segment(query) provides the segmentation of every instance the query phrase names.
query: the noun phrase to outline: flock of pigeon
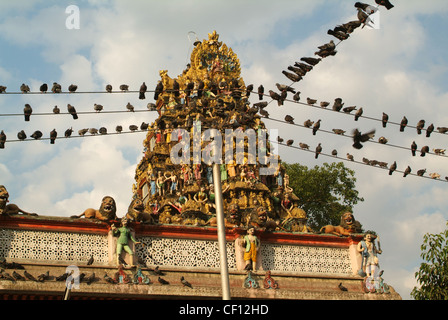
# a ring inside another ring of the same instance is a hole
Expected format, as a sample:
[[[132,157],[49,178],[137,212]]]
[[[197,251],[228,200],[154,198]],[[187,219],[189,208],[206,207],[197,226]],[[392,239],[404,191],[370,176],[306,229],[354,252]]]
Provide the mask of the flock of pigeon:
[[[283,70],[282,73],[290,80],[294,83],[301,81],[308,72],[312,71],[315,66],[327,57],[337,55],[336,49],[337,45],[333,39],[329,42],[318,47],[319,50],[315,52],[316,57],[302,57],[299,62],[295,62],[293,66],[288,66],[287,71]],[[333,36],[341,42],[348,39],[353,32],[359,27],[363,27],[370,22],[369,16],[374,13],[377,9],[365,3],[357,2],[353,5],[357,8],[357,16],[358,20],[353,21],[337,26],[333,29],[328,30],[328,34]],[[288,93],[292,93],[294,102],[299,103],[300,99],[300,93],[290,86],[278,84],[279,93],[269,89],[269,95],[272,100],[277,102],[278,106],[282,106],[287,98]],[[355,122],[363,115],[363,108],[358,108],[355,106],[348,106],[344,107],[344,101],[340,98],[336,98],[331,108],[336,112],[342,112],[346,114],[353,114]],[[352,146],[358,150],[362,148],[364,143],[372,139],[375,135],[376,130],[361,133],[358,129],[354,129],[352,133],[353,142]],[[415,127],[419,136],[424,129],[428,138],[429,138],[436,128],[438,132],[444,134],[448,132],[448,127],[436,127],[432,123],[425,129],[425,120],[420,120]],[[383,168],[389,168],[389,176],[398,169],[396,161],[389,167],[386,162],[375,160],[370,160],[363,158],[363,163],[374,166],[378,165]],[[311,129],[314,136],[320,128],[321,124],[321,119],[314,121],[308,119],[303,124],[304,127]],[[387,0],[375,0],[378,6],[383,6],[390,11],[394,6]],[[399,125],[399,131],[403,133],[408,124],[408,120],[405,115]],[[386,128],[389,121],[389,116],[383,112],[381,119],[383,128]],[[420,149],[420,156],[423,157],[430,152],[429,146],[425,145]],[[447,149],[436,148],[432,149],[435,155],[444,155]],[[322,153],[322,144],[318,143],[315,150],[315,159]],[[306,104],[312,106],[316,106],[317,100],[307,97]],[[294,118],[290,115],[286,115],[284,121],[290,124],[294,124]],[[414,140],[411,146],[412,156],[416,156],[417,146]],[[346,131],[342,129],[334,128],[333,133],[339,135],[344,135]],[[331,103],[326,101],[320,101],[320,107],[325,108],[329,107]],[[310,146],[300,141],[299,147],[304,150],[309,150]],[[382,136],[377,140],[381,144],[388,144],[388,139]],[[408,165],[403,174],[404,178],[413,171]],[[434,179],[439,179],[441,174],[435,173],[430,173],[429,176]],[[422,176],[426,173],[426,169],[421,169],[417,171],[417,175]],[[286,146],[292,146],[294,142],[292,138],[286,141]],[[347,159],[354,162],[354,156],[347,152]],[[337,157],[337,150],[333,150],[331,155]],[[285,140],[278,136],[278,142],[282,143]],[[263,94],[262,86],[259,87],[258,93]],[[265,111],[265,117],[269,118],[269,114]]]
[[[288,66],[288,71],[281,71],[285,76],[294,83],[298,82],[320,62],[325,58],[337,54],[336,48],[338,44],[331,39],[329,43],[319,46],[315,53],[316,57],[303,57],[292,66]],[[337,26],[333,29],[328,30],[328,34],[333,36],[341,42],[348,39],[356,29],[369,23],[369,15],[374,13],[377,9],[365,3],[358,2],[354,5],[358,12],[356,20]],[[269,89],[269,97],[277,102],[278,106],[282,106],[287,98],[288,93],[292,93],[294,102],[300,103],[300,92],[289,86],[276,83],[279,93]],[[356,122],[363,114],[363,109],[355,106],[346,106],[341,98],[336,98],[330,108],[334,111],[353,115]],[[353,142],[352,146],[358,150],[362,148],[364,143],[372,139],[375,135],[375,130],[362,133],[355,128],[352,133]],[[425,129],[425,120],[420,120],[415,127],[419,135],[426,130],[426,137],[430,137],[435,130],[443,134],[448,133],[448,127],[436,127],[432,123]],[[321,124],[321,119],[314,121],[309,119],[304,122],[303,126],[312,130],[312,134],[316,136]],[[79,136],[83,136],[88,132],[92,135],[109,133],[105,127],[98,128],[86,128],[78,131]],[[266,102],[253,103],[263,117],[269,118],[269,114],[264,108],[269,104]],[[381,161],[362,158],[363,163],[374,166],[387,167],[387,163]],[[128,126],[131,132],[148,130],[149,123],[142,122],[141,126],[133,125]],[[26,121],[30,121],[33,110],[29,104],[25,104],[23,112]],[[146,99],[147,86],[144,81],[138,91],[140,100]],[[72,115],[73,119],[78,119],[78,113],[73,105],[67,104],[67,112]],[[389,10],[394,7],[388,0],[375,0],[378,6],[384,6]],[[61,85],[55,82],[50,89],[52,93],[63,93]],[[157,100],[159,94],[164,90],[160,81],[156,86],[154,92],[154,99]],[[405,115],[399,125],[399,131],[403,132],[408,125],[408,121]],[[5,147],[6,137],[5,133],[0,131],[0,149]],[[259,100],[263,100],[265,88],[261,84],[257,91]],[[50,143],[54,144],[58,134],[54,128],[50,133]],[[389,116],[383,112],[381,120],[384,129],[389,121]],[[35,131],[30,137],[37,140],[41,139],[44,134],[40,131]],[[93,110],[98,113],[105,109],[102,104],[94,103]],[[426,144],[420,150],[420,156],[424,157],[430,150]],[[320,142],[315,149],[315,159],[322,153],[322,146]],[[19,89],[23,93],[30,93],[29,85],[22,84]],[[22,130],[17,134],[18,140],[25,140],[28,135]],[[70,84],[67,93],[74,93],[78,89],[78,85]],[[289,124],[295,124],[294,119],[291,115],[286,115],[284,121]],[[347,132],[342,129],[332,128],[333,134],[343,135]],[[446,150],[434,147],[433,152],[437,155],[444,155]],[[306,104],[312,106],[316,106],[317,100],[307,97]],[[119,86],[120,92],[129,92],[129,85],[123,84]],[[46,84],[42,84],[39,89],[41,93],[46,93],[50,87]],[[414,140],[411,146],[412,156],[416,156],[417,146]],[[321,101],[319,105],[322,109],[329,107],[331,103],[327,101]],[[389,168],[389,175],[398,169],[395,161]],[[74,130],[70,128],[64,132],[64,137],[69,138]],[[306,143],[300,142],[299,147],[307,151],[310,147]],[[388,144],[388,139],[382,136],[377,141],[382,144]],[[148,103],[147,108],[151,111],[157,110],[154,103]],[[113,87],[109,83],[105,88],[107,93],[113,93]],[[126,106],[127,111],[134,112],[134,106],[130,102]],[[248,85],[247,90],[247,97],[253,90],[253,85]],[[122,133],[123,127],[118,125],[115,129],[117,133]],[[426,169],[418,170],[417,175],[424,176]],[[59,114],[60,110],[58,106],[53,107],[53,113]],[[411,173],[409,165],[404,172],[404,177]],[[295,141],[291,139],[286,142],[286,146],[292,146]],[[434,173],[429,176],[435,179],[440,178],[440,174]],[[347,153],[347,160],[354,161],[353,155]],[[7,88],[0,85],[0,93],[5,93]],[[333,150],[331,155],[337,157],[337,150]],[[278,136],[278,142],[282,143],[283,139]]]
[[[78,131],[79,136],[84,136],[87,132],[93,135],[100,134],[108,134],[107,129],[108,128],[103,127],[99,128],[86,128]],[[140,126],[130,124],[129,129],[131,133],[139,130],[144,131],[148,129],[150,123],[142,122]],[[30,104],[26,103],[24,107],[23,112],[25,121],[30,121],[33,110]],[[74,120],[78,119],[78,113],[76,109],[73,105],[67,103],[67,112],[72,116]],[[51,89],[51,93],[63,93],[62,88],[60,84],[54,82]],[[144,81],[139,90],[139,99],[145,99],[145,93],[148,90]],[[0,132],[0,149],[4,149],[7,137],[2,129]],[[54,129],[49,133],[50,143],[54,144],[58,136],[56,129]],[[42,131],[37,130],[29,136],[37,141],[43,137]],[[17,138],[22,141],[27,139],[27,135],[23,129],[17,133]],[[30,92],[30,87],[23,83],[20,87],[21,93],[26,94]],[[64,138],[70,138],[74,130],[71,127],[64,131]],[[94,103],[93,110],[98,113],[104,109],[103,105]],[[77,85],[72,84],[68,86],[68,93],[75,93],[78,88]],[[41,93],[47,93],[49,86],[45,83],[38,88]],[[134,112],[135,110],[134,106],[128,102],[125,109],[130,112]],[[154,103],[148,103],[146,108],[150,111],[155,111],[156,107]],[[129,90],[129,86],[124,84],[119,87],[121,92],[125,92]],[[117,125],[115,129],[116,133],[120,133],[124,131],[122,125]],[[60,114],[60,109],[57,105],[51,110],[55,114]],[[112,93],[112,85],[108,84],[106,87],[106,92]],[[5,93],[7,88],[8,87],[0,86],[0,93]]]
[[[36,282],[55,281],[67,281],[72,274],[68,272],[55,276],[51,276],[49,270],[36,276],[27,271],[24,266],[18,263],[14,262],[9,263],[4,260],[0,261],[0,279],[10,281],[15,283],[17,281],[32,281]],[[76,281],[86,283],[88,285],[100,280],[96,275],[94,271],[88,276],[84,273],[80,273]],[[166,274],[157,266],[153,269],[149,269],[157,278],[159,283],[162,285],[168,285],[171,283],[162,277]],[[120,282],[115,277],[111,277],[106,272],[103,276],[104,281],[111,284],[116,284]],[[180,279],[180,284],[185,287],[194,288],[182,275]],[[94,261],[92,256],[87,263],[88,266],[92,265]],[[23,275],[17,270],[24,270]],[[12,270],[12,273],[6,272],[7,269]],[[146,284],[153,284],[150,281]],[[74,282],[75,278],[71,280]]]

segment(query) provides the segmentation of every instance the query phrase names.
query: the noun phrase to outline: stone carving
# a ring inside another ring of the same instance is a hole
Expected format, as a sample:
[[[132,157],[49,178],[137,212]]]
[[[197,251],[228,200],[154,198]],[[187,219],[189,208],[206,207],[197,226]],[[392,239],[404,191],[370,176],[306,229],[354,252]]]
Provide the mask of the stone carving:
[[[121,257],[122,250],[125,250],[131,257],[131,263],[128,265],[133,265],[133,259],[134,253],[129,245],[129,241],[131,241],[135,244],[140,244],[141,242],[136,241],[128,225],[128,220],[124,217],[121,221],[121,227],[117,228],[114,223],[110,226],[114,236],[118,237],[117,241],[116,252],[116,259],[117,265],[122,265],[121,261],[127,264]]]
[[[249,227],[246,235],[245,235],[241,244],[245,248],[244,252],[245,270],[251,270],[256,271],[257,259],[258,252],[261,244],[259,238],[255,234],[255,227]]]
[[[19,207],[15,204],[7,204],[9,200],[9,194],[5,186],[1,185],[0,186],[0,214],[8,215],[9,216],[13,215],[17,215],[21,213],[25,215],[29,215],[36,216],[38,215],[35,213],[30,213],[25,211]]]
[[[265,275],[265,278],[263,282],[263,285],[265,289],[278,289],[279,287],[278,283],[271,277],[271,272],[272,271],[268,270]]]
[[[116,204],[114,198],[108,196],[103,197],[103,198],[99,209],[88,208],[81,214],[77,216],[72,216],[72,218],[79,218],[84,217],[88,219],[97,219],[103,221],[109,221],[117,219],[116,213],[117,207],[116,209]]]
[[[145,207],[142,199],[138,197],[135,197],[129,206],[127,212],[126,217],[129,221],[134,222],[153,223],[154,219],[153,218],[149,213],[145,211]]]
[[[362,232],[362,227],[360,223],[356,220],[351,212],[347,212],[342,215],[339,226],[335,226],[329,225],[325,226],[320,229],[320,233],[327,233],[336,235],[341,236],[348,236],[354,233],[358,233]]]

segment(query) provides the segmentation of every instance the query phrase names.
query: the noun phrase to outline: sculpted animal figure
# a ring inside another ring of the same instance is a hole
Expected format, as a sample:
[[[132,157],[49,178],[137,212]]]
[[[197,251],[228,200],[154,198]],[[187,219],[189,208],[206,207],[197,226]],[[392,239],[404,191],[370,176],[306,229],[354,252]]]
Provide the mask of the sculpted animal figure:
[[[146,223],[154,223],[153,219],[150,214],[144,211],[145,207],[142,199],[138,197],[134,198],[128,208],[128,210],[126,216],[129,221],[141,222]]]
[[[0,214],[9,215],[7,216],[13,215],[17,215],[21,213],[25,215],[30,215],[35,216],[38,214],[34,213],[30,213],[25,211],[20,208],[15,204],[7,204],[9,201],[9,194],[5,186],[1,185],[0,186]]]
[[[84,211],[81,215],[77,216],[72,216],[72,218],[81,218],[83,215],[85,218],[92,219],[97,219],[102,221],[106,221],[113,220],[117,219],[116,212],[116,205],[115,201],[112,197],[108,196],[104,196],[102,200],[100,208],[97,210],[98,209],[89,208]]]
[[[354,233],[358,233],[362,232],[362,228],[361,224],[357,221],[355,219],[352,213],[351,212],[347,212],[342,215],[339,226],[335,226],[329,225],[325,226],[320,229],[319,233],[323,233],[334,234],[340,236],[348,236]]]
[[[241,214],[239,208],[237,204],[231,204],[229,208],[229,211],[224,220],[225,227],[230,228],[243,226],[241,219]],[[208,220],[206,224],[212,226],[217,226],[217,217],[213,217]]]

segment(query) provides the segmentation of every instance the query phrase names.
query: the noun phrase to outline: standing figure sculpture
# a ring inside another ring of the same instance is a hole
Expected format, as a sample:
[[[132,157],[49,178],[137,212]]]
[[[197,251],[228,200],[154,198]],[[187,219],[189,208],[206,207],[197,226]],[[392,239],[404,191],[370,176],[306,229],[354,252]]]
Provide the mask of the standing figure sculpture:
[[[255,234],[255,227],[249,227],[242,243],[243,247],[245,247],[244,258],[245,264],[246,262],[245,270],[251,270],[256,271],[256,268],[257,256],[260,245],[260,241],[256,235]]]
[[[114,224],[110,225],[114,236],[118,237],[117,241],[116,252],[117,265],[120,265],[121,255],[123,248],[131,257],[131,261],[130,265],[133,265],[133,256],[134,254],[132,250],[129,246],[129,240],[136,244],[141,244],[141,242],[136,241],[132,234],[130,229],[128,226],[128,219],[124,218],[121,221],[121,227],[117,228]]]
[[[357,249],[360,254],[361,252],[362,259],[361,268],[358,273],[362,276],[366,276],[365,283],[366,289],[371,292],[374,292],[379,283],[378,273],[379,263],[378,257],[377,255],[382,253],[379,241],[379,237],[372,231],[367,231],[365,235],[363,240],[358,243]],[[378,248],[375,243],[375,238],[378,242]]]

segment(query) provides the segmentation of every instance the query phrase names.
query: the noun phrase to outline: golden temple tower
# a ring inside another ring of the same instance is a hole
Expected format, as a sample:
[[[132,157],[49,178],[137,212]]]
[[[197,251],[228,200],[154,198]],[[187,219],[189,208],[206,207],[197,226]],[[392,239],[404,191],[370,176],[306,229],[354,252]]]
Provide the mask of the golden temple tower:
[[[262,101],[251,106],[248,98],[254,85],[246,86],[240,74],[240,63],[235,53],[219,40],[219,36],[214,30],[206,41],[196,42],[191,55],[191,61],[186,70],[176,78],[171,78],[166,70],[160,71],[161,79],[157,85],[154,94],[155,104],[159,117],[150,127],[144,143],[144,155],[136,170],[135,198],[140,198],[143,202],[148,221],[161,224],[202,225],[214,225],[215,218],[212,165],[203,157],[213,154],[210,139],[205,138],[207,131],[218,130],[220,137],[214,139],[221,150],[221,176],[226,224],[233,226],[246,227],[251,225],[272,230],[297,231],[308,231],[305,212],[297,207],[297,198],[287,184],[287,179],[279,157],[274,154],[267,130],[258,112],[268,103]],[[270,170],[268,174],[263,174],[263,170]]]

